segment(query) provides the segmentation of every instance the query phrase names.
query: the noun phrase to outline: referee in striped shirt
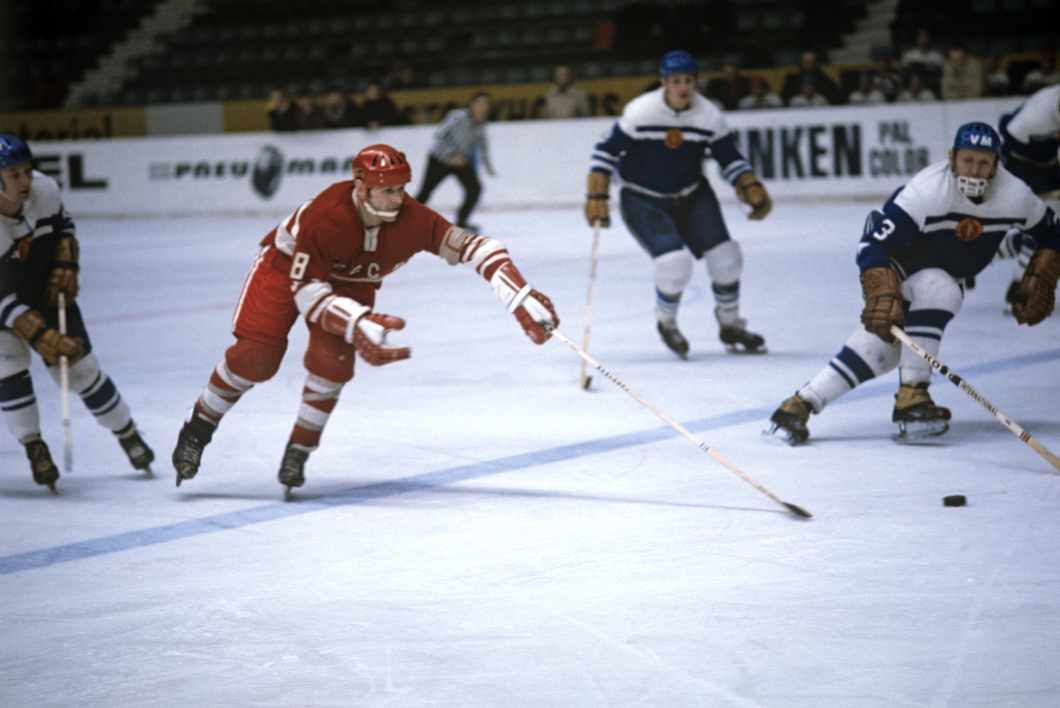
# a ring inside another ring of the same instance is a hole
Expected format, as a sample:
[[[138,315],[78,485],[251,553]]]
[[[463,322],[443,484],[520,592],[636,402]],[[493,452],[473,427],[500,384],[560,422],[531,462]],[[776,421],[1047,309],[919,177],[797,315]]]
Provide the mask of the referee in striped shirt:
[[[468,219],[480,196],[482,188],[476,172],[476,164],[480,161],[488,174],[495,174],[490,161],[485,127],[491,108],[491,98],[488,93],[478,92],[472,98],[468,106],[451,110],[435,130],[424,179],[416,198],[420,203],[426,203],[435,188],[448,176],[455,175],[463,187],[465,195],[456,217],[456,225],[470,231],[477,231],[478,227],[468,223]]]

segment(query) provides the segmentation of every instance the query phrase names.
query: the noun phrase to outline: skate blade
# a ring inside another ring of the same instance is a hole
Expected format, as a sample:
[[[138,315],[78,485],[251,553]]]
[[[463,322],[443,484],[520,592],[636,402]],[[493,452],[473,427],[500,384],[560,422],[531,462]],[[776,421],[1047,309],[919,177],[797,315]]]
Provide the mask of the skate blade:
[[[780,441],[792,447],[796,447],[806,445],[808,438],[808,434],[805,438],[800,435],[795,435],[789,431],[781,428],[775,423],[771,423],[770,427],[762,431],[762,434],[772,440]]]
[[[949,424],[944,421],[933,421],[931,422],[921,422],[899,423],[899,432],[892,435],[892,439],[897,442],[908,443],[920,441],[941,436],[949,430]]]
[[[759,355],[768,353],[768,349],[765,347],[747,348],[742,348],[735,345],[727,345],[727,351],[732,354],[743,355]]]

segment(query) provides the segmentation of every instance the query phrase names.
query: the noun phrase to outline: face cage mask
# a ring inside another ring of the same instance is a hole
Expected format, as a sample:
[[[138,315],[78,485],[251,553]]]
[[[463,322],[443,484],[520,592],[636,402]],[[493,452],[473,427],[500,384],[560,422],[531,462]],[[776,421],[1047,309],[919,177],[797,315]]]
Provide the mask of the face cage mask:
[[[981,197],[985,192],[989,183],[989,179],[961,176],[956,176],[956,185],[959,192],[966,197],[972,199]]]

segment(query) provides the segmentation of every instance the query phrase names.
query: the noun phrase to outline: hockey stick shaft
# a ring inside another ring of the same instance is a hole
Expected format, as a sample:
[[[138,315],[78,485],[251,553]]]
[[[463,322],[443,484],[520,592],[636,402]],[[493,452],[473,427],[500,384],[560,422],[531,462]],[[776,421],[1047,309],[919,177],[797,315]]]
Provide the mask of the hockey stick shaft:
[[[600,225],[599,221],[595,221],[593,231],[593,242],[591,256],[589,282],[587,300],[585,329],[582,349],[587,351],[589,346],[590,334],[598,255]],[[587,363],[583,358],[581,367],[580,382],[583,389],[588,389],[591,379],[586,372]]]
[[[64,472],[68,473],[72,472],[72,445],[70,399],[69,376],[69,361],[65,355],[61,355],[59,359],[61,400],[61,415],[63,450]],[[66,337],[67,329],[65,294],[59,291],[57,300],[59,327],[60,334]]]
[[[581,357],[587,364],[593,367],[641,404],[715,459],[775,502],[798,516],[811,518],[812,514],[796,505],[784,502],[763,486],[690,432],[686,428],[659,409],[601,365],[576,344],[555,329],[549,328],[551,334]]]
[[[970,385],[961,377],[928,352],[901,329],[892,324],[891,331],[901,342],[926,361],[936,370],[943,375],[995,417],[998,421],[1043,457],[1056,468],[1060,471],[1060,459],[1046,448],[1015,422],[1003,413]]]

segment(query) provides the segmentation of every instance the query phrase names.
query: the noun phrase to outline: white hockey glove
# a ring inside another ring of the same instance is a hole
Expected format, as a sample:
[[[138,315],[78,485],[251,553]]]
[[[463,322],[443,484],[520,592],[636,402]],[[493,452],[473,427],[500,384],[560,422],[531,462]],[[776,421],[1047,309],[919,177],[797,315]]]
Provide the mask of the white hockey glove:
[[[535,344],[544,344],[552,334],[550,330],[558,326],[559,319],[551,302],[548,297],[532,288],[514,265],[509,261],[497,269],[490,280],[492,290],[496,296],[516,318],[526,333]]]
[[[365,362],[373,366],[381,366],[411,357],[410,347],[395,347],[385,343],[388,332],[404,329],[405,321],[399,317],[376,313],[369,313],[357,320],[354,331],[354,345],[357,351]]]

